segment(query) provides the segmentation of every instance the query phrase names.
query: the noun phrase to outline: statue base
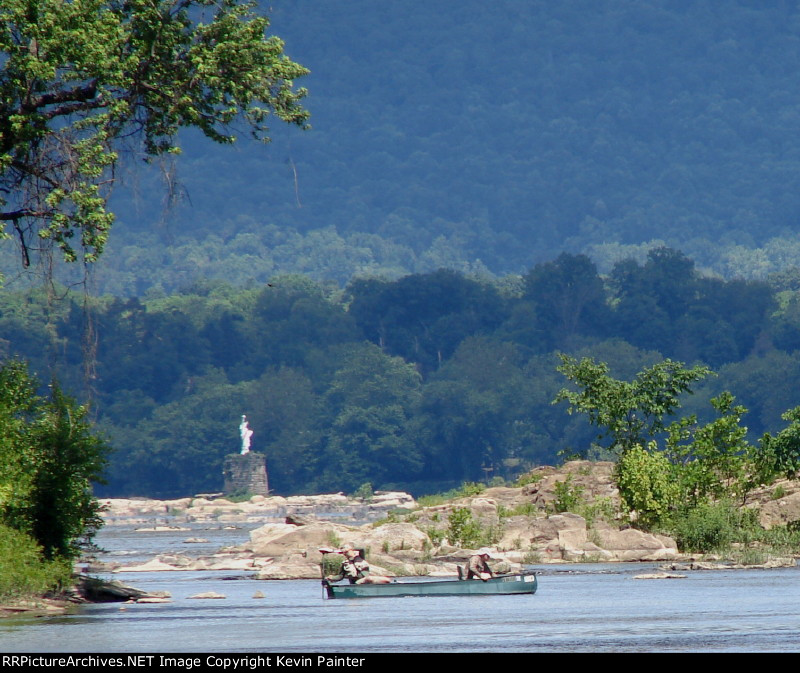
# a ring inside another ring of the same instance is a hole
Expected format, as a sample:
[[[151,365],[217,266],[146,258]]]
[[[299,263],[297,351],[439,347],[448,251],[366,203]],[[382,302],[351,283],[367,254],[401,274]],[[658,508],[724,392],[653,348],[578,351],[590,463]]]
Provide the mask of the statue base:
[[[254,452],[243,454],[234,454],[226,456],[223,467],[224,485],[224,493],[228,495],[235,494],[268,495],[269,491],[265,456]]]

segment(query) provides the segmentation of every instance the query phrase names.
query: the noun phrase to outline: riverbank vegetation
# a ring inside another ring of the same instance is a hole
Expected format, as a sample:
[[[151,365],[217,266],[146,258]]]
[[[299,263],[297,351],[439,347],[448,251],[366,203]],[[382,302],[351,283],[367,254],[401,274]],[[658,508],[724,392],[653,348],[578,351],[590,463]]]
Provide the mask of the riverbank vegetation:
[[[0,601],[26,594],[39,595],[65,586],[71,577],[73,563],[101,524],[100,507],[92,489],[105,468],[108,445],[95,434],[87,418],[88,410],[63,393],[55,381],[44,395],[36,393],[39,383],[31,376],[23,363],[13,360],[0,366],[0,526]]]
[[[0,523],[0,606],[27,598],[43,596],[64,587],[68,586],[72,578],[72,563],[67,559],[44,560],[40,546],[32,536]]]

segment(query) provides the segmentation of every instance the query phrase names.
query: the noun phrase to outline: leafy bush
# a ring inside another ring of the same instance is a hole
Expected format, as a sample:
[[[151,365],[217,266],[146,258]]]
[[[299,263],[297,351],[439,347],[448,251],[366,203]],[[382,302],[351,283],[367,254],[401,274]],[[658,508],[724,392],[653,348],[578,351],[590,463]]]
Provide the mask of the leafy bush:
[[[664,455],[655,451],[653,446],[649,452],[639,445],[635,445],[621,456],[615,469],[617,482],[622,503],[630,511],[635,511],[640,524],[646,527],[654,526],[666,516],[677,503],[679,496],[679,488],[672,474],[672,467]]]
[[[72,570],[71,564],[65,560],[47,561],[42,560],[42,550],[32,537],[24,533],[0,524],[0,600],[17,599],[29,596],[40,596],[69,584]]]
[[[592,526],[595,522],[599,520],[611,522],[616,518],[617,511],[611,499],[609,498],[600,498],[590,503],[585,503],[580,507],[578,512],[586,521],[588,526]]]
[[[705,553],[727,551],[734,542],[744,542],[761,537],[763,529],[758,524],[756,511],[748,509],[738,509],[729,501],[721,501],[716,503],[701,503],[695,507],[678,510],[673,516],[670,528],[679,548],[686,552]]]
[[[426,528],[424,532],[426,532],[431,541],[434,546],[439,546],[446,535],[444,530],[431,526]]]
[[[531,472],[522,475],[514,482],[514,486],[519,488],[532,483],[537,483],[543,479],[543,473],[538,473]]]
[[[79,555],[81,545],[88,542],[102,523],[99,504],[92,492],[92,482],[97,482],[106,464],[107,443],[94,434],[88,418],[89,411],[64,394],[56,383],[51,384],[49,397],[44,398],[35,393],[38,382],[29,374],[25,363],[12,361],[0,366],[0,466],[0,523],[29,534],[37,541],[46,559],[74,559]]]
[[[796,526],[796,522],[790,522],[783,526],[774,526],[768,530],[758,531],[758,540],[762,544],[769,547],[773,552],[785,555],[796,556],[800,547],[800,529]]]
[[[373,485],[369,482],[365,482],[355,491],[353,492],[352,496],[355,498],[359,498],[367,501],[371,501],[374,496]]]
[[[774,500],[779,500],[787,495],[786,490],[783,485],[778,485],[771,494],[771,498]]]
[[[501,518],[506,518],[516,516],[525,516],[534,517],[538,516],[539,509],[533,502],[526,502],[515,505],[511,510],[501,506],[498,506],[498,516]]]
[[[233,503],[238,503],[249,502],[255,494],[246,489],[238,489],[228,494],[226,494],[224,498]]]
[[[474,548],[479,547],[485,542],[486,535],[480,523],[474,519],[470,510],[466,508],[455,508],[448,517],[447,537],[451,545],[469,548]]]
[[[556,497],[554,503],[554,508],[556,512],[575,512],[583,501],[584,488],[577,484],[572,484],[572,476],[570,473],[564,481],[559,481],[554,484],[554,489]]]
[[[461,486],[460,491],[461,495],[456,497],[470,497],[479,495],[485,491],[486,487],[484,484],[476,482],[466,482]]]
[[[336,576],[341,574],[341,569],[344,559],[340,554],[331,553],[322,555],[322,573],[326,576]]]

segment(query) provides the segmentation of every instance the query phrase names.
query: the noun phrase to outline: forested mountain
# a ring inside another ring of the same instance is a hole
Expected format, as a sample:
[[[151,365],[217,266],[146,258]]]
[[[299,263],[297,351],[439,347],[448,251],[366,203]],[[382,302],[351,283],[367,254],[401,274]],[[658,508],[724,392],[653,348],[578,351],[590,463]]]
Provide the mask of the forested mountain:
[[[510,479],[534,465],[554,463],[563,452],[600,457],[607,448],[582,416],[570,416],[565,405],[552,403],[567,381],[557,370],[559,352],[608,363],[614,376],[627,380],[663,358],[709,365],[717,374],[701,381],[683,402],[685,411],[707,420],[715,414],[708,400],[727,389],[749,410],[745,420],[753,439],[786,427],[781,414],[798,405],[796,382],[800,373],[800,294],[797,279],[785,277],[782,284],[712,278],[698,272],[692,260],[670,248],[653,249],[643,263],[626,260],[602,275],[587,256],[564,253],[517,276],[489,277],[444,270],[390,280],[357,278],[342,290],[299,275],[274,277],[269,284],[245,288],[210,280],[171,295],[147,298],[105,297],[88,301],[82,293],[4,292],[0,297],[0,358],[25,357],[44,382],[53,370],[66,390],[92,400],[99,424],[114,448],[104,495],[178,496],[220,489],[223,457],[239,450],[238,424],[245,413],[254,432],[253,449],[267,455],[271,486],[278,493],[353,491],[368,483],[377,488],[405,488],[417,494],[440,491],[471,480]]]
[[[784,0],[722,0],[718,2],[659,0],[474,1],[440,0],[429,3],[297,0],[262,3],[289,55],[312,70],[303,83],[310,91],[311,131],[275,126],[273,144],[266,149],[242,139],[235,147],[214,147],[187,134],[169,192],[159,178],[165,166],[145,167],[132,156],[125,166],[125,186],[113,197],[118,221],[96,276],[98,292],[139,297],[153,287],[170,293],[201,278],[224,278],[236,284],[263,282],[276,273],[302,273],[344,285],[355,275],[399,276],[445,268],[497,274],[520,273],[563,252],[588,254],[605,274],[617,260],[631,256],[643,263],[647,250],[662,243],[686,253],[701,267],[727,277],[761,278],[800,263],[796,234],[800,197],[800,8]],[[6,269],[15,268],[12,248],[5,246]],[[163,208],[168,192],[177,199],[170,209]]]

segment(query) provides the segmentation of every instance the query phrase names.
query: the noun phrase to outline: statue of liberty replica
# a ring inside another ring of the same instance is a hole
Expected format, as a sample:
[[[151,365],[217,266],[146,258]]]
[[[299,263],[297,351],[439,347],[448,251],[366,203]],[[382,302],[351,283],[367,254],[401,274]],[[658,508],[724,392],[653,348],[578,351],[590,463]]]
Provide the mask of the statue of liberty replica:
[[[251,450],[251,439],[254,433],[250,427],[246,416],[242,415],[239,427],[239,432],[241,439],[241,446],[239,454],[229,454],[224,461],[223,470],[225,495],[269,495],[265,456]]]

